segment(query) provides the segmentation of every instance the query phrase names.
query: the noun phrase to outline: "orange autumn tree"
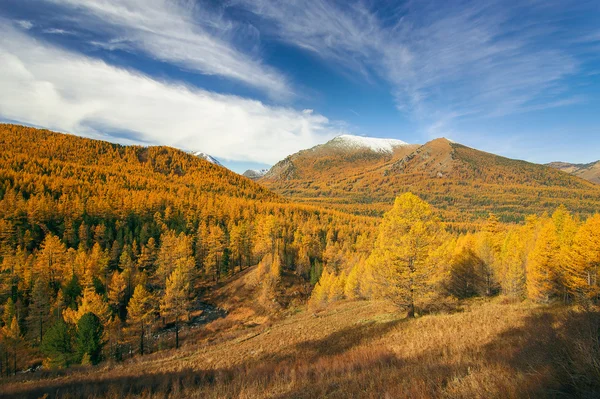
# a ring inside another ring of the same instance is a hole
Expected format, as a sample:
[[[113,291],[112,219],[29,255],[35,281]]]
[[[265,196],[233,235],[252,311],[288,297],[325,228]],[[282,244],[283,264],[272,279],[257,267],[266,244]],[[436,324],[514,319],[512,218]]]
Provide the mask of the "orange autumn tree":
[[[557,262],[560,252],[560,247],[555,226],[552,220],[544,220],[533,249],[528,258],[526,284],[527,282],[527,294],[530,299],[540,302],[548,303],[552,297],[556,292],[555,282],[558,275],[557,268]]]
[[[433,283],[435,272],[435,266],[429,259],[434,250],[438,248],[443,239],[444,230],[443,225],[435,215],[430,205],[411,193],[406,193],[396,199],[393,208],[385,214],[379,230],[374,249],[367,261],[367,265],[371,270],[374,282],[382,296],[389,299],[401,308],[407,310],[409,318],[415,316],[415,304],[433,292]]]
[[[588,219],[579,229],[574,239],[571,255],[571,261],[567,273],[566,284],[572,294],[585,305],[591,301],[597,302],[600,296],[600,283],[599,279],[600,273],[600,214],[596,214]]]

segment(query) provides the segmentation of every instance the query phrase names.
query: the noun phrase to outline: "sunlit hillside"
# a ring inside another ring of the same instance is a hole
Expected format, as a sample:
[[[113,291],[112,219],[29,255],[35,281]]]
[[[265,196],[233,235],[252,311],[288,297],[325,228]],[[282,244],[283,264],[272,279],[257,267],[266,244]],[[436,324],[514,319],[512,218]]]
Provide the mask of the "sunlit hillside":
[[[5,397],[216,397],[264,398],[305,397],[594,397],[600,388],[597,341],[600,249],[600,213],[592,214],[595,202],[578,201],[590,212],[561,205],[537,216],[534,211],[519,223],[508,223],[483,207],[480,221],[460,230],[453,215],[471,215],[458,200],[453,207],[434,206],[424,200],[433,194],[400,194],[382,217],[358,215],[342,210],[297,203],[223,167],[170,147],[124,146],[14,125],[0,125],[0,384]],[[520,187],[515,196],[520,199],[524,189],[590,193],[593,184],[549,168],[487,154],[441,139],[415,149],[371,140],[376,151],[351,150],[354,158],[348,167],[345,150],[318,149],[330,166],[315,164],[301,173],[359,168],[367,164],[384,175],[379,183],[384,190],[392,173],[396,180],[421,178],[425,186],[476,191],[485,187]],[[500,197],[490,196],[489,209],[501,209]]]
[[[506,158],[483,152],[443,139],[438,139],[418,147],[413,146],[401,147],[392,154],[384,155],[367,151],[360,152],[361,156],[350,154],[337,154],[326,145],[292,155],[272,168],[269,173],[258,181],[283,196],[300,202],[314,204],[359,214],[380,215],[389,208],[397,195],[409,191],[417,194],[442,211],[446,221],[453,222],[460,228],[468,228],[486,218],[492,212],[499,216],[502,221],[511,222],[523,221],[526,215],[550,213],[561,204],[582,215],[590,215],[600,209],[600,186],[546,166]]]
[[[37,398],[45,394],[62,397],[153,398],[307,398],[324,397],[333,398],[426,397],[451,398],[594,397],[600,387],[599,350],[592,335],[600,326],[600,316],[595,312],[572,311],[564,308],[551,308],[499,299],[490,301],[470,301],[459,303],[444,313],[408,320],[387,302],[345,302],[318,310],[294,309],[283,320],[264,322],[268,317],[248,314],[243,320],[237,311],[190,331],[179,350],[169,350],[119,363],[107,363],[97,367],[80,367],[65,371],[24,374],[3,383],[4,398]]]

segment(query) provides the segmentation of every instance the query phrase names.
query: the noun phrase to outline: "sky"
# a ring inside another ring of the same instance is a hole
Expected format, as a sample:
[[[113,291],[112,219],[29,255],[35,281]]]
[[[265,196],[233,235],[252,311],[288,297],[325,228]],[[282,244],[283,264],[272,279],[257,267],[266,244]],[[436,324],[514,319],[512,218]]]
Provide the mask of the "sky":
[[[18,123],[125,144],[164,145],[211,154],[234,171],[267,167],[295,152],[325,142],[340,134],[399,139],[411,143],[422,143],[443,136],[469,146],[508,157],[543,163],[559,160],[582,164],[600,159],[600,1],[510,0],[487,1],[295,0],[1,0],[0,5],[0,121]]]

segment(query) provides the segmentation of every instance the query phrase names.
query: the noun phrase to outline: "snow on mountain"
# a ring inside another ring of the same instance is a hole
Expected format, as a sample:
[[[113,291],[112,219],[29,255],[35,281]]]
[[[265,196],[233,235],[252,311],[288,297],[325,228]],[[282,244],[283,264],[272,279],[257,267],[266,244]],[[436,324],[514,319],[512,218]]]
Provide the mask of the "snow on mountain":
[[[210,155],[203,152],[193,152],[193,155],[203,159],[209,162],[219,166],[223,166],[218,160]]]
[[[409,144],[403,141],[395,139],[365,137],[345,134],[336,137],[327,143],[327,144],[345,148],[358,149],[365,148],[377,152],[393,152],[394,148],[409,145]]]
[[[254,180],[258,179],[264,176],[269,170],[270,169],[265,169],[255,170],[249,169],[251,170],[247,170],[243,173],[243,177],[244,176]]]

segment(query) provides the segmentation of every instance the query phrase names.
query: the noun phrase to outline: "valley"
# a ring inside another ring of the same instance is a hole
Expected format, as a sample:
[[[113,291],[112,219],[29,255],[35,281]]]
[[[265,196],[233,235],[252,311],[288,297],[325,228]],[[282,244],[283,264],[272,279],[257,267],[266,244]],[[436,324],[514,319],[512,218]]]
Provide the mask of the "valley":
[[[593,397],[600,389],[596,332],[600,329],[598,270],[600,239],[600,186],[551,168],[484,153],[441,138],[420,146],[390,140],[341,138],[290,156],[254,182],[198,155],[167,147],[126,146],[6,123],[0,126],[0,303],[0,376],[1,396],[10,398],[233,397],[245,398],[380,397]]]
[[[505,397],[586,396],[597,387],[597,378],[588,367],[589,356],[597,356],[597,349],[589,345],[589,328],[597,328],[600,318],[598,313],[573,312],[569,310],[495,299],[490,301],[469,301],[457,303],[451,312],[407,320],[385,301],[348,301],[318,309],[293,308],[276,320],[265,322],[265,315],[251,314],[250,309],[239,309],[229,300],[218,305],[231,308],[229,314],[206,325],[199,331],[185,335],[180,350],[168,350],[118,363],[105,364],[101,368],[79,367],[68,371],[24,374],[3,385],[4,398],[36,398],[44,394],[66,397],[149,398],[161,397],[216,398],[230,397],[251,398],[261,397],[280,398],[348,397],[371,398],[386,395],[397,397]],[[248,282],[233,279],[218,290],[227,299]],[[238,279],[252,279],[248,273]],[[565,367],[574,367],[568,374]]]

